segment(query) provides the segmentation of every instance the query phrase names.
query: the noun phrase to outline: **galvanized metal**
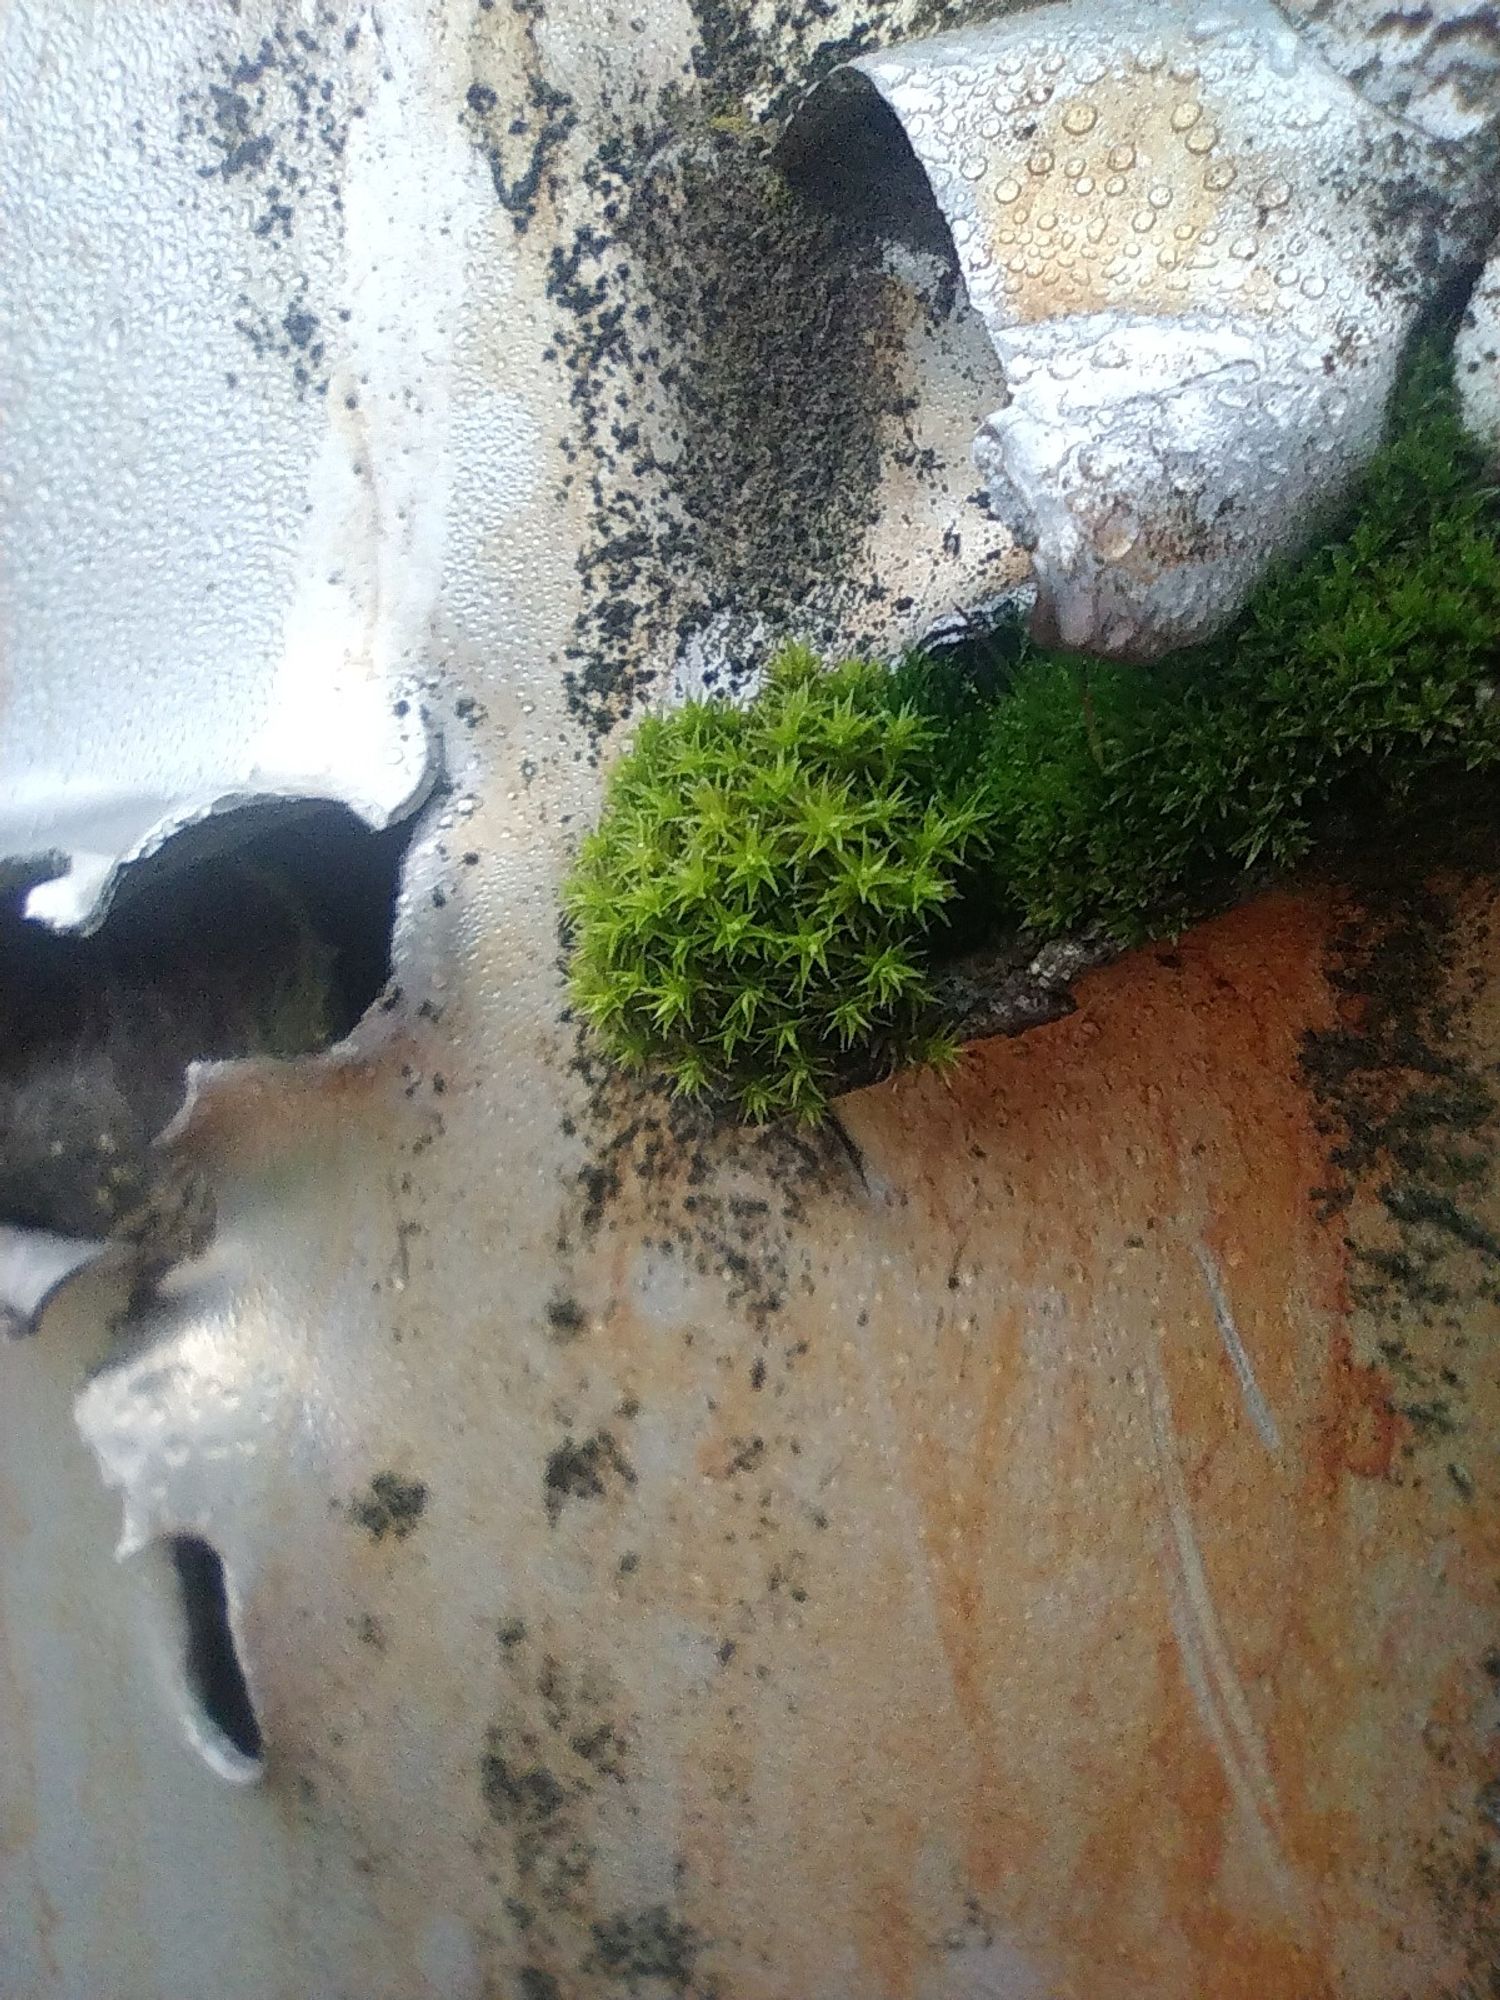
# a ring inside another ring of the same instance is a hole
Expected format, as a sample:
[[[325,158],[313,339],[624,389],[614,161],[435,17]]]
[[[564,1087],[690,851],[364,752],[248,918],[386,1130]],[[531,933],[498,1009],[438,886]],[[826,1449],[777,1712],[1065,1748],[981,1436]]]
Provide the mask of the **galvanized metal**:
[[[1117,2000],[1398,2000],[1480,1981],[1492,1956],[1494,1370],[1496,972],[1483,866],[1402,888],[1401,923],[1314,884],[1087,977],[1076,1014],[1017,1042],[981,1044],[951,1087],[918,1077],[855,1095],[817,1141],[703,1125],[598,1069],[563,1006],[555,892],[623,721],[673,684],[730,681],[779,632],[893,648],[1025,580],[1026,562],[976,501],[966,453],[1002,385],[986,330],[933,251],[887,244],[787,191],[737,107],[780,114],[850,46],[909,38],[931,9],[816,9],[760,30],[743,11],[396,4],[290,12],[265,0],[234,15],[11,5],[2,45],[29,233],[67,175],[123,190],[77,214],[76,243],[130,300],[120,371],[99,411],[99,512],[129,512],[128,454],[180,383],[161,509],[202,506],[209,440],[246,437],[233,462],[274,513],[278,552],[245,568],[244,657],[285,661],[293,578],[376,574],[373,693],[298,752],[378,791],[386,699],[413,677],[392,801],[436,743],[450,789],[425,810],[406,870],[387,1000],[326,1057],[200,1070],[168,1150],[216,1189],[216,1236],[131,1311],[65,1285],[0,1374],[0,1990],[14,2000],[692,1996],[722,2000]],[[263,1771],[229,1755],[162,1556],[185,1533],[223,1556],[230,1633],[264,1734]],[[158,290],[166,358],[135,272],[162,230],[244,278]],[[181,569],[163,562],[133,598],[84,605],[99,636],[175,630]],[[44,315],[34,333],[64,385],[95,356],[94,321]],[[262,330],[315,312],[326,394]],[[259,784],[230,727],[206,789]],[[172,703],[130,710],[180,775]],[[262,519],[230,496],[235,548]],[[105,531],[76,512],[79,563]],[[98,767],[137,777],[129,741]]]
[[[791,143],[804,162],[825,153],[838,176],[878,93],[909,141],[1004,371],[1006,396],[978,431],[974,456],[992,505],[1033,553],[1041,635],[1075,648],[1148,658],[1212,634],[1237,612],[1269,560],[1296,547],[1374,451],[1401,353],[1423,304],[1493,228],[1487,156],[1445,146],[1375,107],[1323,61],[1268,0],[1205,9],[1191,0],[1038,9],[856,59],[816,93]],[[1500,86],[1486,73],[1486,113],[1500,109]]]

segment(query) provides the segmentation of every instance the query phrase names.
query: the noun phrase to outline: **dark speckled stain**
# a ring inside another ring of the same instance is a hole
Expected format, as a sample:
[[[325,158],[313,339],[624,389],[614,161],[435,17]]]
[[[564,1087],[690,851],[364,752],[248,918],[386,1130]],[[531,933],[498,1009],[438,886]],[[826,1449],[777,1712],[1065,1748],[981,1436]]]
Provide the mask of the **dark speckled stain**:
[[[515,1935],[518,1963],[507,1990],[532,2000],[555,1996],[669,1993],[690,2000],[719,2000],[720,1989],[700,1971],[707,1949],[697,1930],[665,1902],[599,1911],[592,1883],[601,1805],[622,1795],[631,1775],[632,1726],[613,1711],[611,1678],[589,1664],[570,1666],[537,1646],[516,1620],[515,1635],[502,1654],[504,1681],[496,1719],[487,1730],[477,1772],[486,1819],[503,1839],[511,1877],[501,1901]]]
[[[312,9],[284,5],[241,21],[238,8],[221,10],[225,26],[217,66],[208,65],[202,85],[182,95],[177,138],[202,178],[232,184],[232,199],[246,212],[251,241],[265,246],[252,287],[232,297],[233,323],[258,358],[284,362],[298,395],[325,393],[330,379],[329,328],[337,314],[309,303],[314,281],[287,253],[298,239],[305,210],[340,214],[342,162],[352,123],[364,114],[351,89],[349,55],[363,31],[355,9],[323,3]]]
[[[584,1130],[592,1147],[590,1157],[572,1176],[578,1231],[589,1242],[625,1219],[652,1239],[661,1255],[682,1260],[699,1275],[717,1274],[724,1284],[726,1304],[758,1330],[781,1311],[792,1291],[809,1281],[809,1252],[797,1246],[811,1196],[862,1200],[860,1165],[836,1121],[808,1133],[785,1124],[755,1129],[622,1076],[598,1057],[581,1034],[571,1068],[589,1090]],[[766,1186],[777,1190],[774,1203],[760,1197]]]
[[[566,1501],[603,1498],[613,1485],[635,1486],[636,1474],[611,1432],[603,1429],[580,1441],[568,1437],[546,1457],[543,1480],[547,1515],[555,1523]]]
[[[1492,873],[1499,834],[1489,808],[1454,812],[1447,830],[1393,841],[1352,877],[1350,913],[1328,973],[1339,1003],[1339,1024],[1307,1038],[1302,1062],[1332,1140],[1331,1178],[1316,1196],[1327,1214],[1350,1211],[1351,1297],[1376,1330],[1377,1351],[1367,1355],[1397,1384],[1391,1410],[1402,1422],[1408,1461],[1436,1449],[1438,1465],[1455,1464],[1454,1484],[1461,1493],[1467,1481],[1459,1445],[1465,1422],[1466,1383],[1476,1329],[1491,1324],[1500,1301],[1500,1241],[1484,1212],[1494,1193],[1500,1104],[1494,1073],[1470,1056],[1464,1026],[1484,989],[1483,936],[1469,915],[1475,885]]]
[[[378,1542],[388,1535],[402,1541],[414,1532],[425,1510],[429,1495],[425,1482],[406,1479],[388,1469],[372,1476],[368,1492],[353,1499],[348,1506],[349,1518]]]
[[[519,235],[527,233],[544,199],[555,199],[561,190],[559,154],[579,120],[572,94],[545,75],[536,43],[536,25],[543,12],[541,0],[509,0],[509,12],[520,24],[525,39],[524,74],[518,91],[512,52],[490,54],[482,43],[476,58],[476,74],[465,95],[460,120],[489,167],[494,192]]]
[[[848,637],[847,579],[873,513],[884,440],[908,406],[899,378],[898,287],[883,269],[880,243],[852,220],[820,209],[792,190],[771,161],[772,144],[795,98],[839,62],[898,37],[1003,11],[993,4],[875,5],[845,34],[830,34],[822,0],[781,1],[768,21],[737,5],[696,4],[695,92],[615,105],[614,122],[581,169],[588,216],[551,254],[548,289],[558,317],[551,353],[569,376],[568,486],[584,485],[592,532],[577,561],[587,601],[564,655],[572,709],[594,742],[632,712],[661,664],[711,628],[716,655],[731,656],[756,633],[793,630],[818,638]],[[771,101],[765,113],[743,106],[747,92]]]
[[[637,1981],[656,1981],[670,1993],[684,1995],[705,1990],[697,1982],[696,1971],[700,1940],[692,1927],[676,1919],[667,1905],[659,1904],[633,1911],[623,1911],[593,1925],[594,1962],[614,1979],[626,1982],[626,1991],[636,1991]]]
[[[1500,860],[1500,830],[1493,803],[1481,794],[1446,799],[1443,822],[1399,829],[1349,871],[1350,911],[1328,970],[1340,1014],[1337,1025],[1306,1038],[1302,1063],[1332,1143],[1330,1183],[1316,1195],[1326,1214],[1346,1214],[1358,1372],[1392,1385],[1377,1416],[1387,1425],[1387,1447],[1377,1460],[1383,1478],[1447,1496],[1460,1536],[1479,1483],[1491,1477],[1493,1438],[1474,1432],[1469,1405],[1477,1369],[1492,1370],[1500,1291],[1500,1244],[1493,1227],[1500,1100],[1495,1067],[1472,1053],[1493,1045],[1473,1017],[1493,988],[1495,957],[1488,922]],[[1491,2000],[1500,1995],[1500,1858],[1489,1788],[1457,1757],[1454,1789],[1420,1867],[1443,1929],[1468,1977],[1433,1990],[1432,2000]],[[1485,1712],[1495,1716],[1500,1650],[1476,1661],[1465,1700],[1482,1732]],[[1492,1736],[1479,1761],[1491,1768],[1500,1740]]]

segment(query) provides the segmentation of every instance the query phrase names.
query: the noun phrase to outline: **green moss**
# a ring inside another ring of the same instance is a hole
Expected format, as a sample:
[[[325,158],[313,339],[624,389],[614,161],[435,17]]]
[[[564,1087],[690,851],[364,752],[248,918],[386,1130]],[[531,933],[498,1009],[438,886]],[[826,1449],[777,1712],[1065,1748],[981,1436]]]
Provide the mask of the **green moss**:
[[[1490,767],[1500,756],[1500,712],[1491,678],[1500,664],[1500,508],[1459,422],[1446,353],[1434,343],[1417,351],[1394,404],[1389,440],[1370,470],[1343,532],[1269,578],[1232,632],[1150,671],[1036,649],[1018,630],[999,637],[982,670],[915,656],[893,670],[854,660],[826,670],[802,648],[780,653],[748,710],[706,700],[645,723],[610,778],[601,827],[584,842],[565,900],[574,926],[573,997],[620,1062],[666,1070],[681,1091],[728,1094],[746,1116],[816,1115],[850,1055],[884,1064],[952,1058],[953,1044],[933,1017],[931,969],[958,945],[1019,926],[1043,938],[1088,929],[1128,942],[1177,928],[1252,872],[1298,862],[1334,811],[1382,812],[1444,773]]]

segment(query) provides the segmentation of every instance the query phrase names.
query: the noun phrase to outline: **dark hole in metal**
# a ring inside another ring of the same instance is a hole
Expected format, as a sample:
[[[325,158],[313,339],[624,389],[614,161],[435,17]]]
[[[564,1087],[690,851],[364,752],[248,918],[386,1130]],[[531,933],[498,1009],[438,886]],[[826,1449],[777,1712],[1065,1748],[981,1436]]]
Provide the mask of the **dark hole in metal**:
[[[180,834],[127,871],[102,925],[90,935],[58,934],[24,917],[26,878],[0,879],[0,1221],[93,1239],[115,1231],[150,1198],[156,1165],[150,1143],[179,1106],[188,1062],[250,1055],[293,1056],[323,1048],[347,1034],[389,978],[391,932],[401,867],[414,821],[376,833],[340,805],[289,801],[220,814]]]
[[[816,91],[792,121],[777,150],[777,161],[792,186],[879,238],[894,238],[942,260],[956,271],[957,261],[951,234],[924,171],[898,118],[870,82],[855,70],[838,71]]]
[[[170,1538],[170,1551],[181,1591],[187,1638],[185,1669],[189,1689],[213,1724],[243,1756],[259,1761],[263,1755],[263,1739],[231,1630],[222,1560],[212,1546],[200,1537],[186,1534]]]

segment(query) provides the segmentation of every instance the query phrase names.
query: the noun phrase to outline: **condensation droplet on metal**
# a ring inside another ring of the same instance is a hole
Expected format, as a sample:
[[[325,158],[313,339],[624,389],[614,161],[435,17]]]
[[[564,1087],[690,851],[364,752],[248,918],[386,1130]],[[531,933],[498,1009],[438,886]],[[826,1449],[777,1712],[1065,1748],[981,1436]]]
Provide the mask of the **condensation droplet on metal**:
[[[1234,165],[1227,161],[1218,161],[1211,164],[1205,171],[1203,179],[1204,187],[1211,192],[1224,192],[1233,186],[1238,176],[1238,171]]]
[[[1107,157],[1107,163],[1111,169],[1117,173],[1127,172],[1134,166],[1136,159],[1136,151],[1134,146],[1128,143],[1122,143],[1111,148]]]
[[[1068,106],[1063,115],[1062,122],[1065,130],[1075,136],[1083,136],[1090,132],[1097,124],[1098,114],[1094,106],[1086,102],[1080,102]]]
[[[964,156],[959,166],[962,177],[970,181],[977,181],[983,177],[987,169],[988,162],[984,155],[974,153]]]
[[[1049,149],[1041,148],[1032,154],[1027,163],[1028,171],[1033,177],[1041,178],[1050,174],[1054,166],[1054,155]]]
[[[1188,133],[1184,141],[1186,148],[1190,153],[1200,156],[1210,153],[1217,143],[1219,134],[1216,127],[1211,124],[1197,124]]]
[[[1256,197],[1258,204],[1268,210],[1278,210],[1287,206],[1291,199],[1291,189],[1289,183],[1279,178],[1272,178],[1263,183],[1259,189]]]
[[[1172,129],[1178,133],[1188,133],[1201,119],[1202,113],[1200,105],[1195,101],[1190,100],[1178,105],[1172,113],[1171,122]]]

